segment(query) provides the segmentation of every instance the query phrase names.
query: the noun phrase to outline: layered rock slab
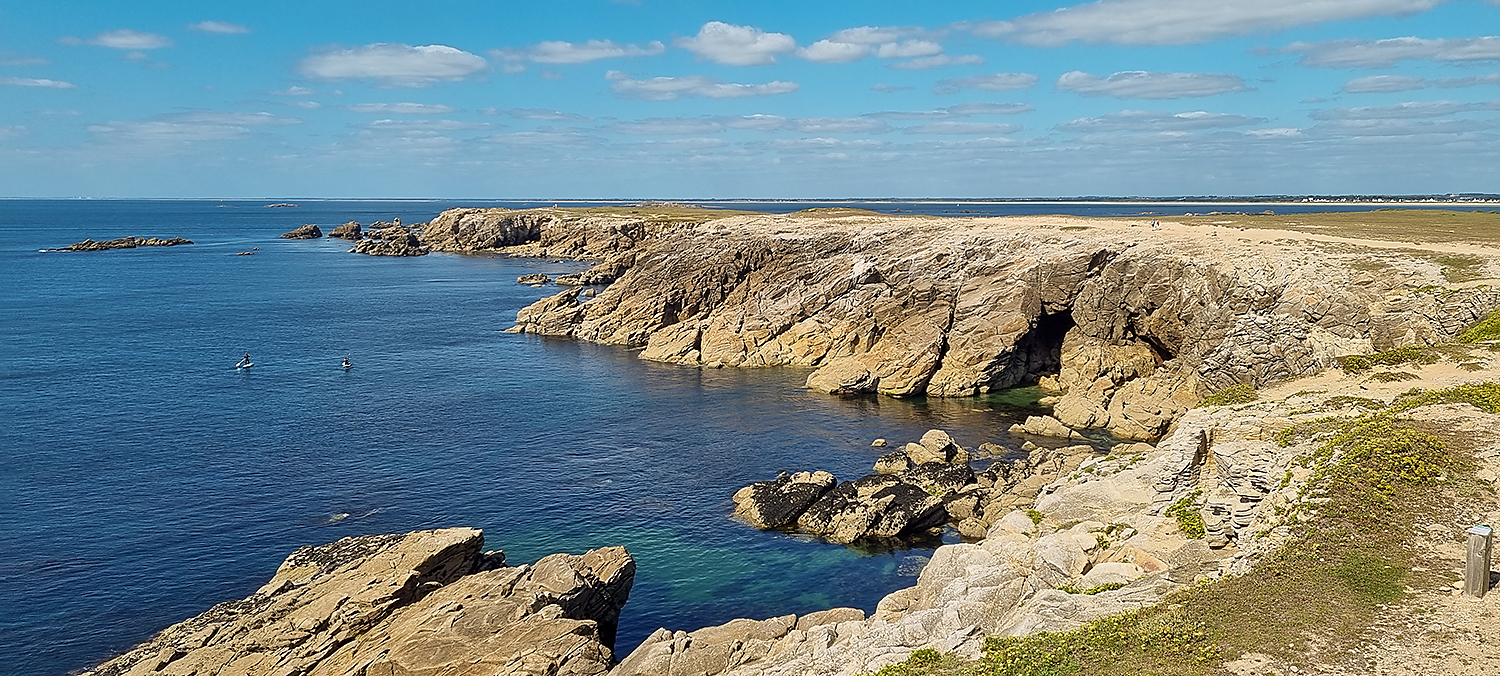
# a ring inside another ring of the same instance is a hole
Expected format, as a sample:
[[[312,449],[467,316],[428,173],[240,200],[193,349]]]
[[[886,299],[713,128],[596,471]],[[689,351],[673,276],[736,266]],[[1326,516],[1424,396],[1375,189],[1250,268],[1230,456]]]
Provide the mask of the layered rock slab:
[[[609,669],[614,628],[634,577],[634,562],[622,548],[604,548],[580,556],[552,555],[532,566],[504,567],[502,553],[481,554],[483,535],[476,529],[457,528],[404,534],[358,537],[293,552],[264,587],[245,599],[220,604],[201,615],[168,628],[148,642],[88,672],[100,676],[159,674],[190,676],[227,673],[250,675],[420,674],[600,674]]]

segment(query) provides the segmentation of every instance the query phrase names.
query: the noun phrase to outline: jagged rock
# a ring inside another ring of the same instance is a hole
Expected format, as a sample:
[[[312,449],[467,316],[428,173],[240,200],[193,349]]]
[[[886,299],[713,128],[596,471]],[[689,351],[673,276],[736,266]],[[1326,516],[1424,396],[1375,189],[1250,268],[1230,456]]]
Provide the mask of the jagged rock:
[[[334,228],[327,236],[333,238],[339,238],[351,241],[358,241],[362,239],[362,231],[360,223],[354,221],[350,221]]]
[[[295,673],[316,676],[356,673],[471,673],[476,669],[515,674],[603,674],[609,668],[614,628],[633,581],[634,562],[622,548],[604,548],[580,556],[552,555],[531,566],[503,567],[503,554],[481,555],[483,535],[476,529],[458,528],[402,534],[355,537],[293,552],[264,587],[243,600],[221,603],[199,616],[169,627],[152,639],[88,673],[99,676],[231,673],[247,676]]]
[[[756,483],[741,489],[734,494],[733,499],[736,504],[735,514],[759,529],[779,528],[793,523],[813,504],[837,483],[833,474],[822,471],[790,473],[784,472],[775,480]]]
[[[899,449],[890,453],[880,456],[875,463],[873,468],[876,473],[883,474],[899,475],[914,466],[913,462],[904,449]]]
[[[521,284],[525,284],[529,285],[550,283],[551,279],[548,275],[541,273],[532,273],[517,277],[517,282]]]
[[[787,615],[759,621],[738,619],[722,625],[700,629],[689,633],[657,630],[610,672],[610,676],[704,676],[723,673],[736,668],[752,667],[763,660],[770,661],[824,644],[826,638],[838,636],[839,627],[865,621],[865,612],[852,608],[835,608],[801,616]]]
[[[946,520],[942,500],[919,487],[887,475],[873,474],[854,481],[843,482],[820,498],[798,518],[798,526],[804,531],[817,534],[835,543],[844,544],[867,538],[894,538],[942,525]]]
[[[292,239],[315,239],[322,238],[323,234],[320,228],[314,224],[306,224],[290,232],[280,235],[279,238]]]
[[[115,249],[128,249],[140,246],[174,246],[195,243],[183,238],[147,238],[125,237],[106,241],[96,241],[89,239],[57,249],[55,251],[99,251]]]
[[[418,256],[427,254],[428,250],[416,236],[402,226],[392,226],[370,230],[363,233],[363,239],[357,242],[351,252],[371,255],[398,256]]]
[[[899,475],[903,481],[916,485],[931,493],[940,494],[958,490],[977,482],[972,470],[965,464],[951,464],[940,462],[926,462],[908,469]]]

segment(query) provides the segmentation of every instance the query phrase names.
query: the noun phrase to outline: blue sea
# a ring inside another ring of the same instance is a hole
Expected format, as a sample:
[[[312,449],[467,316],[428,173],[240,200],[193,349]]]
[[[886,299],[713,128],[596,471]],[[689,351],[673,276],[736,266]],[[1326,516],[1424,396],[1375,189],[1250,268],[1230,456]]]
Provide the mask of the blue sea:
[[[580,271],[580,263],[465,254],[386,259],[349,254],[342,240],[279,240],[278,235],[310,222],[329,228],[349,220],[422,222],[453,206],[533,206],[537,203],[295,200],[296,208],[265,208],[278,200],[0,200],[0,662],[12,676],[55,676],[83,670],[218,602],[244,597],[259,587],[294,548],[349,536],[455,526],[483,527],[489,549],[503,549],[512,563],[528,563],[548,554],[623,544],[636,558],[639,570],[615,646],[622,657],[658,626],[689,630],[725,621],[848,606],[871,610],[883,595],[910,584],[936,542],[901,548],[848,548],[788,534],[759,532],[729,518],[734,490],[786,470],[820,468],[850,479],[866,474],[879,453],[871,439],[914,440],[929,428],[947,429],[965,445],[1019,443],[1004,430],[1032,410],[1024,392],[961,400],[837,398],[804,391],[804,369],[704,370],[643,362],[630,350],[503,333],[520,308],[556,290],[516,284],[519,274]],[[1184,210],[1156,205],[883,204],[859,205],[886,212],[1120,215]],[[40,252],[88,238],[104,240],[128,235],[189,238],[195,245],[84,253]],[[776,212],[842,203],[738,203],[732,206]],[[1260,211],[1265,205],[1213,205],[1219,211]],[[248,351],[257,365],[241,372],[233,364]]]

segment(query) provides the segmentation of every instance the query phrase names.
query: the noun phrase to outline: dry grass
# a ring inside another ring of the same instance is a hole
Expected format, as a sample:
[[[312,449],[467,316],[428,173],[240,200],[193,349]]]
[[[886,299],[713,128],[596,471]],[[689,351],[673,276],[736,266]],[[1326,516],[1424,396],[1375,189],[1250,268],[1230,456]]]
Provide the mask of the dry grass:
[[[759,212],[714,208],[688,204],[658,203],[645,203],[645,204],[621,206],[575,207],[558,208],[558,210],[577,215],[605,215],[635,217],[656,222],[685,223],[698,223],[735,216],[755,215]]]
[[[1500,244],[1500,214],[1486,211],[1470,212],[1416,209],[1380,209],[1366,212],[1271,215],[1211,215],[1172,218],[1186,225],[1286,230],[1346,237],[1409,242],[1421,244],[1470,242],[1488,244]]]

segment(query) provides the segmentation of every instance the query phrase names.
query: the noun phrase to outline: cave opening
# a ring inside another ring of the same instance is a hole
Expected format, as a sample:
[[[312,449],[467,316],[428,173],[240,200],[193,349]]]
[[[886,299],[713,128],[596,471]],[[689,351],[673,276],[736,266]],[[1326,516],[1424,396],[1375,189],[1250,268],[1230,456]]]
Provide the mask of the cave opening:
[[[1012,361],[995,385],[995,389],[1036,384],[1042,376],[1055,375],[1060,371],[1062,343],[1067,332],[1075,326],[1070,310],[1066,308],[1061,310],[1040,315],[1030,331],[1017,342]]]

